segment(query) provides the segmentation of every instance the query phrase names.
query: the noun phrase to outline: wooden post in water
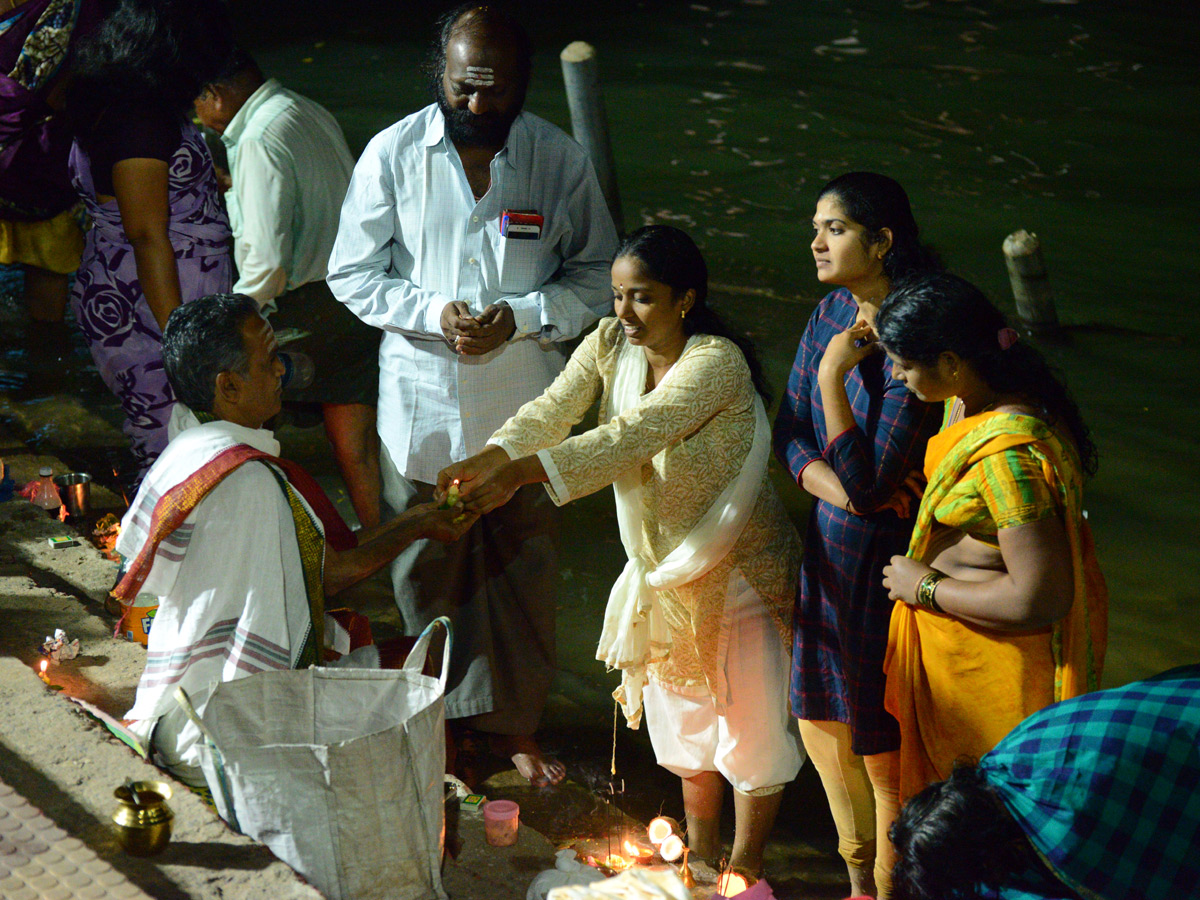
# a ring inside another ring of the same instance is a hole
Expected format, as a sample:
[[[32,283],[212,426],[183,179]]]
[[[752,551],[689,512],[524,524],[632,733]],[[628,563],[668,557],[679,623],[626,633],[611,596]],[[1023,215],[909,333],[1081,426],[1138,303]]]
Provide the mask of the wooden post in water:
[[[1058,330],[1059,323],[1054,303],[1053,293],[1037,236],[1023,229],[1009,235],[1002,245],[1018,316],[1021,323],[1028,332],[1036,334],[1052,334]]]
[[[592,161],[601,188],[618,233],[624,233],[623,218],[615,174],[615,165],[602,95],[599,84],[598,67],[595,49],[585,41],[575,41],[568,45],[560,55],[574,138],[582,145]]]

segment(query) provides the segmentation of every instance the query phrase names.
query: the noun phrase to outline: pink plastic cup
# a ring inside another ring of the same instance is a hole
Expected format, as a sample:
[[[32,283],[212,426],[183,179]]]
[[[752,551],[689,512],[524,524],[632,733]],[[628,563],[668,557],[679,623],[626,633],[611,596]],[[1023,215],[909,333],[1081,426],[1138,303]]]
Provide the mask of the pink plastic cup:
[[[516,802],[508,800],[487,801],[483,806],[483,813],[486,840],[490,845],[500,847],[513,845],[517,840],[519,820],[519,806]]]

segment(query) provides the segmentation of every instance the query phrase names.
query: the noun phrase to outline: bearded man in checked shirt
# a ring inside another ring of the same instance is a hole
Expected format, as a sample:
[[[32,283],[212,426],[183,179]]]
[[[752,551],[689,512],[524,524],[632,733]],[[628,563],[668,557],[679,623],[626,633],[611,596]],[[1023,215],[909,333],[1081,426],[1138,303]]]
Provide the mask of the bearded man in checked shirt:
[[[378,418],[384,500],[396,511],[430,498],[441,468],[481,451],[494,430],[548,386],[566,362],[565,342],[576,337],[610,308],[609,264],[616,247],[616,233],[590,162],[580,146],[551,124],[522,111],[531,66],[531,45],[522,27],[497,5],[459,7],[443,19],[433,67],[435,102],[376,135],[357,163],[345,201],[327,278],[333,293],[365,322],[382,329]],[[506,506],[484,516],[450,553],[427,541],[417,542],[397,560],[392,572],[396,598],[408,634],[416,634],[437,615],[450,615],[455,627],[446,716],[489,735],[492,750],[510,758],[532,784],[558,783],[566,773],[560,762],[543,757],[534,738],[554,673],[557,580],[554,507],[540,486],[529,486]]]

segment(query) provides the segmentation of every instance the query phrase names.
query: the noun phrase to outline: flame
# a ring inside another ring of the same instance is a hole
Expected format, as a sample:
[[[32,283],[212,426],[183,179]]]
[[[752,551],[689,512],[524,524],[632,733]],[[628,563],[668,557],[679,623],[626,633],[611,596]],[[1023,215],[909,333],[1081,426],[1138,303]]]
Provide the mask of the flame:
[[[625,855],[635,862],[642,859],[648,859],[654,855],[654,851],[650,849],[642,847],[628,840],[624,840],[624,845]]]
[[[60,504],[59,509],[57,516],[60,522],[65,522],[68,515],[67,510],[65,504]]]
[[[114,514],[107,514],[98,520],[92,532],[92,541],[105,558],[117,562],[119,558],[115,551],[115,545],[120,533],[120,522]]]
[[[44,676],[47,670],[48,666],[48,660],[44,659],[40,662],[40,674]]]

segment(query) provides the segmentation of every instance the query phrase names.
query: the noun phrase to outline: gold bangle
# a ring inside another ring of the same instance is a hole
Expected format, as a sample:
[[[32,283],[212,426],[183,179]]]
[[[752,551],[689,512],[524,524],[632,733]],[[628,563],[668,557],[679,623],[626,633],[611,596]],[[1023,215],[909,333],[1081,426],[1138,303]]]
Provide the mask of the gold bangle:
[[[941,572],[934,570],[923,576],[918,582],[915,594],[914,605],[924,609],[940,613],[945,613],[936,600],[935,595],[938,584],[949,576]]]

